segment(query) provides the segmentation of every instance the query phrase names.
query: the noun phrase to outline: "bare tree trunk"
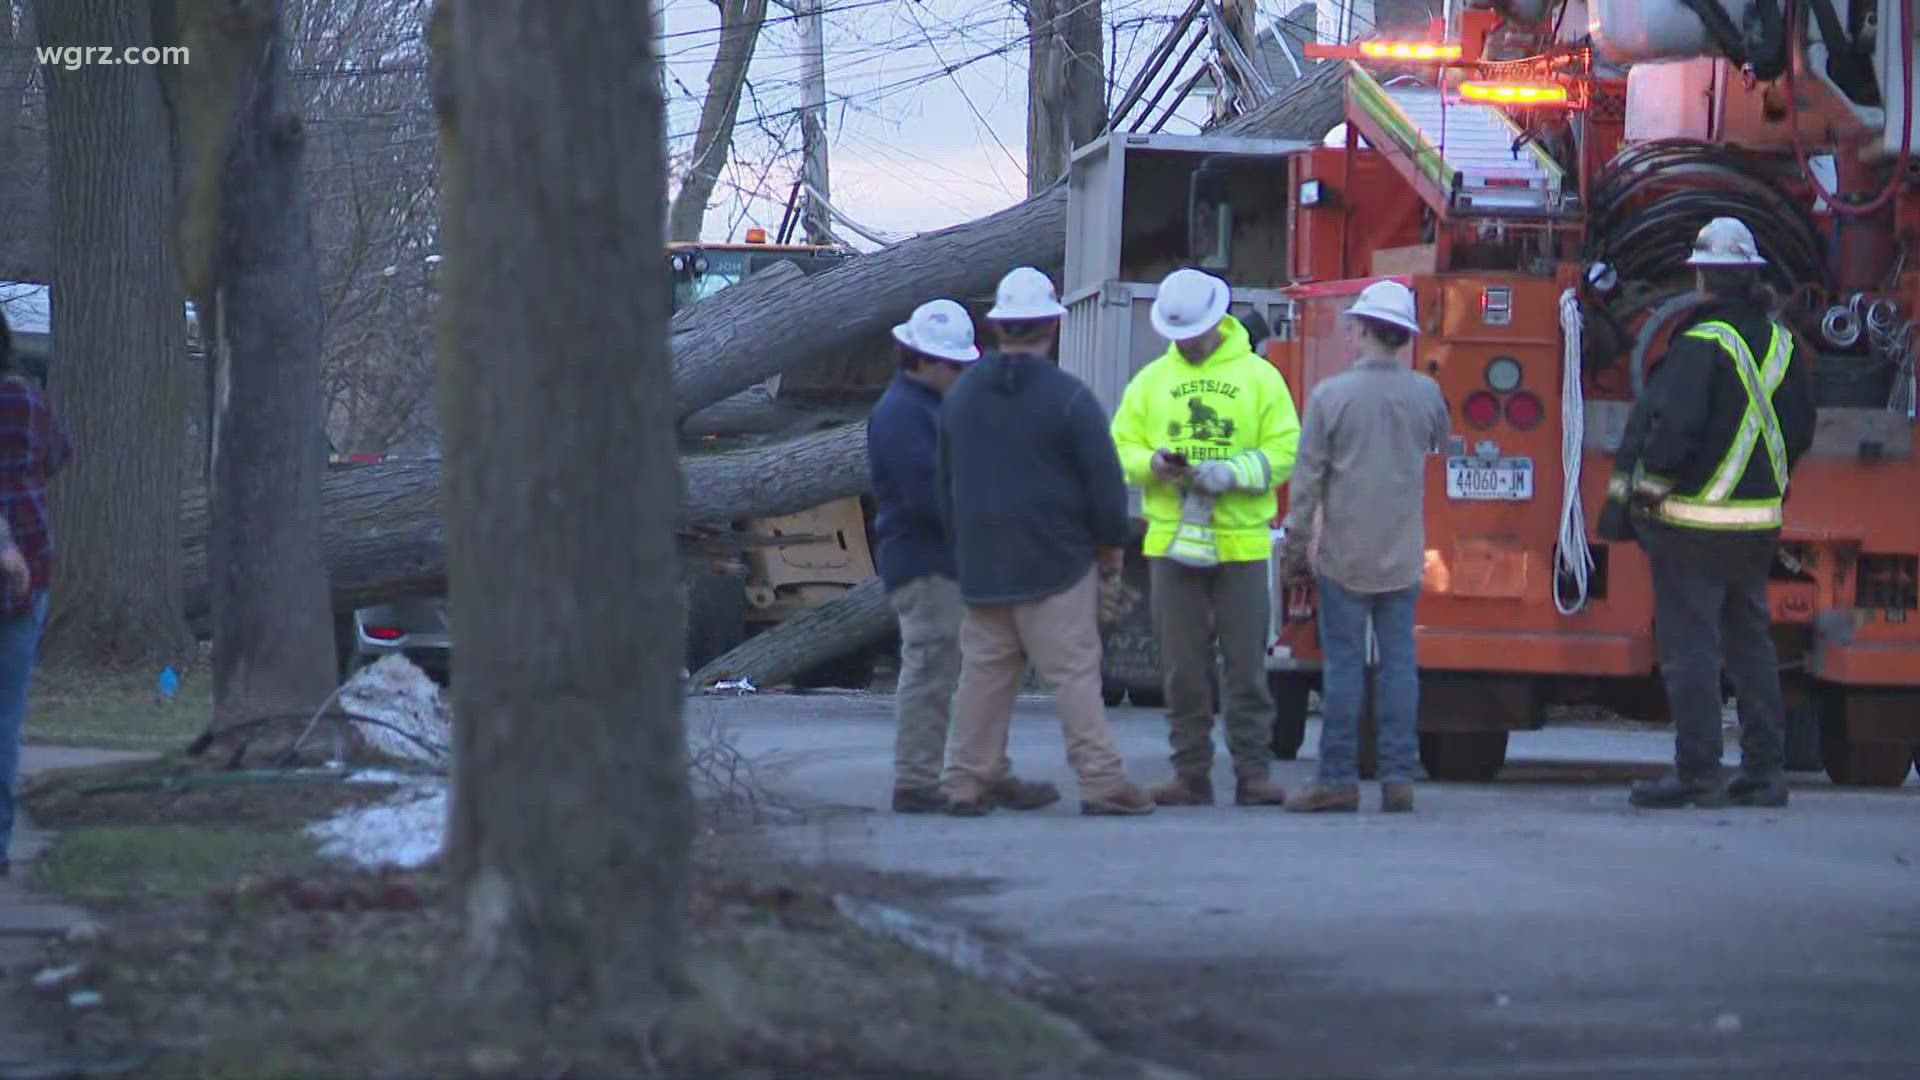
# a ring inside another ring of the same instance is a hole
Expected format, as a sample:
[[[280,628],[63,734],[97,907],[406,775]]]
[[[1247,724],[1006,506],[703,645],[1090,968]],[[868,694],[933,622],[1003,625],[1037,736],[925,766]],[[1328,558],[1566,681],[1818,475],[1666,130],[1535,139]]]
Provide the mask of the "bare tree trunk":
[[[1060,25],[1065,53],[1065,123],[1068,141],[1067,158],[1061,160],[1058,176],[1065,176],[1072,152],[1100,137],[1106,125],[1106,79],[1103,56],[1105,47],[1102,7],[1100,0],[1063,0],[1068,6]]]
[[[181,612],[180,496],[182,483],[187,360],[182,298],[169,232],[173,194],[167,119],[155,67],[135,65],[87,66],[76,70],[47,65],[54,231],[53,332],[50,390],[77,445],[73,461],[50,490],[52,525],[61,563],[45,647],[48,655],[122,663],[181,659],[194,647]],[[149,0],[39,0],[42,41],[48,45],[152,46],[155,42]]]
[[[673,400],[659,391],[669,379],[663,227],[663,105],[652,56],[650,7],[621,0],[499,0],[485,5],[442,1],[431,29],[442,140],[444,269],[440,381],[451,575],[462,661],[455,677],[456,746],[449,849],[471,960],[467,991],[487,1002],[541,1012],[576,998],[595,1016],[644,1034],[680,984],[692,810],[679,683],[683,614],[670,509],[678,499]],[[532,363],[540,355],[565,355],[566,364]]]
[[[208,341],[211,523],[208,546],[214,653],[214,733],[261,716],[311,711],[334,689],[333,629],[321,541],[320,487],[325,466],[320,393],[320,297],[302,169],[305,135],[302,120],[289,104],[281,3],[264,0],[238,6],[226,0],[173,0],[177,32],[192,50],[192,63],[176,68],[175,120],[182,166],[181,262]]]
[[[720,0],[721,36],[710,72],[689,170],[671,203],[669,214],[669,236],[676,241],[700,241],[705,211],[731,148],[733,131],[751,59],[766,15],[768,0]]]

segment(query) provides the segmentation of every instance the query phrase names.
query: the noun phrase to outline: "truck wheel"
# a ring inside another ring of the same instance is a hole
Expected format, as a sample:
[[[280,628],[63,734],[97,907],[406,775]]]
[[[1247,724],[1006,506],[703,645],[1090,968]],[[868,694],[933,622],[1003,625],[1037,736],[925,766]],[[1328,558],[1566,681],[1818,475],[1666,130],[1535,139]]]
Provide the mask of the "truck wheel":
[[[1825,770],[1834,785],[1876,788],[1895,788],[1904,784],[1914,765],[1913,749],[1905,744],[1856,741],[1847,739],[1843,717],[1839,715],[1822,716],[1820,728],[1820,753]]]
[[[1819,719],[1815,711],[1809,707],[1789,708],[1786,717],[1785,766],[1787,770],[1797,772],[1819,772],[1823,766],[1821,751],[1821,729]]]
[[[1447,782],[1486,783],[1495,779],[1503,767],[1508,745],[1509,733],[1504,731],[1491,732],[1420,732],[1419,740],[1421,762],[1432,779]]]
[[[1272,735],[1273,753],[1278,760],[1296,760],[1304,740],[1311,689],[1311,678],[1297,673],[1271,672],[1268,677],[1270,691],[1275,707]]]
[[[745,620],[749,602],[741,578],[725,574],[705,574],[694,579],[689,587],[686,638],[686,665],[689,672],[695,672],[743,642],[746,637]]]
[[[861,690],[868,689],[872,682],[875,657],[871,650],[862,650],[843,657],[824,662],[796,675],[792,685],[801,689],[840,688]]]

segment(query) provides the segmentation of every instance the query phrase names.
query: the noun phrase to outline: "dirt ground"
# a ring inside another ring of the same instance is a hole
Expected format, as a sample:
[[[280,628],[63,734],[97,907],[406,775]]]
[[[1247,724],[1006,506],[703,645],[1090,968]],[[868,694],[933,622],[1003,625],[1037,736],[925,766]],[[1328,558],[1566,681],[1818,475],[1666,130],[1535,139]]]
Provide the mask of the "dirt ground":
[[[171,768],[165,763],[59,776],[30,787],[27,811],[62,836],[35,871],[36,886],[87,902],[100,914],[101,929],[58,942],[37,970],[50,985],[36,987],[19,971],[14,992],[31,998],[31,1014],[46,1031],[89,1056],[140,1068],[125,1075],[230,1077],[359,1076],[624,1076],[645,1074],[650,1053],[659,1075],[963,1077],[1139,1075],[1135,1065],[1107,1054],[1082,1028],[1026,998],[973,979],[853,925],[833,908],[834,894],[864,885],[881,894],[913,885],[764,863],[746,877],[717,868],[718,847],[702,851],[692,889],[689,973],[696,992],[671,1013],[648,1049],[622,1046],[563,1021],[547,1031],[469,1030],[444,991],[458,961],[440,871],[369,873],[323,863],[298,830],[310,819],[383,795],[384,788],[336,784],[232,784],[208,788],[85,794],[88,785],[156,777]],[[730,849],[748,841],[737,830],[722,830]]]

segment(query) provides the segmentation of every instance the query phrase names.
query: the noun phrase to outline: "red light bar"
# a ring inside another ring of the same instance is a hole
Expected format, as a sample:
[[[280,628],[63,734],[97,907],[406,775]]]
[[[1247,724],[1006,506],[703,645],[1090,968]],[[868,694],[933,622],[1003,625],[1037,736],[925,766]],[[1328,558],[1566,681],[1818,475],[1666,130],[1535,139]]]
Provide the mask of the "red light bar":
[[[365,628],[365,632],[368,637],[378,641],[395,641],[404,636],[404,631],[400,627],[380,626],[370,626]]]
[[[1467,101],[1484,104],[1546,106],[1564,107],[1570,104],[1567,90],[1564,86],[1554,83],[1491,82],[1464,81],[1458,87],[1461,97]]]

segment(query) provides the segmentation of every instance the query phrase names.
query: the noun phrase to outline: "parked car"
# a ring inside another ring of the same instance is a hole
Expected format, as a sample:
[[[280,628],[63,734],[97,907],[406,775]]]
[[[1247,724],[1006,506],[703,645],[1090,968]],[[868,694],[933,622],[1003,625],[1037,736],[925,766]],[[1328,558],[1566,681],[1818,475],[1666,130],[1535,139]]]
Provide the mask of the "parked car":
[[[414,598],[356,609],[340,629],[341,678],[349,677],[355,672],[389,655],[402,654],[437,682],[446,685],[450,679],[451,637],[446,598]]]

